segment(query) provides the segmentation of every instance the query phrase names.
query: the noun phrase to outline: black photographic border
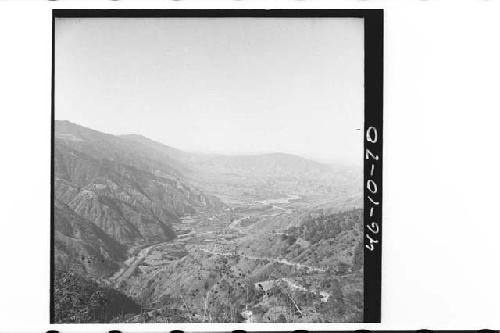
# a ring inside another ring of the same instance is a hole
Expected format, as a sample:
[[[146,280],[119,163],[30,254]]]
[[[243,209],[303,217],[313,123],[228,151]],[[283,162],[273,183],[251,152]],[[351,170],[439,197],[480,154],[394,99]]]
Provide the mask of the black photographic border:
[[[135,18],[199,17],[208,18],[247,17],[288,18],[292,17],[327,18],[355,17],[364,19],[364,101],[364,180],[363,184],[364,194],[364,270],[363,297],[364,301],[363,318],[364,323],[381,323],[381,290],[382,220],[382,153],[383,131],[383,20],[384,14],[383,9],[217,9],[52,9],[52,56],[51,103],[51,165],[50,224],[50,323],[54,324],[54,150],[55,136],[54,132],[55,114],[54,106],[55,86],[55,18]]]

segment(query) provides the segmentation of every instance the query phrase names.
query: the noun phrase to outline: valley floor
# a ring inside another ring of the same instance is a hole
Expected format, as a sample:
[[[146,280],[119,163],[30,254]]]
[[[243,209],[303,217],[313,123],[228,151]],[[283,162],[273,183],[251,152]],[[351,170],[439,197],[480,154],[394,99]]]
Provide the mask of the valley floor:
[[[189,321],[214,322],[226,321],[233,322],[320,321],[352,321],[359,313],[352,314],[343,298],[347,294],[361,291],[361,274],[353,272],[335,272],[334,266],[319,260],[313,261],[315,249],[306,241],[298,239],[289,247],[287,229],[299,223],[302,209],[305,204],[297,195],[287,197],[239,205],[219,211],[184,217],[181,223],[175,226],[178,237],[172,241],[150,245],[138,250],[124,263],[124,267],[107,280],[108,284],[136,300],[152,312],[145,316],[132,318],[131,321],[165,321],[156,314],[174,299],[181,300],[182,306],[189,315]],[[214,315],[222,310],[226,315]],[[311,257],[307,257],[307,252],[312,252]]]

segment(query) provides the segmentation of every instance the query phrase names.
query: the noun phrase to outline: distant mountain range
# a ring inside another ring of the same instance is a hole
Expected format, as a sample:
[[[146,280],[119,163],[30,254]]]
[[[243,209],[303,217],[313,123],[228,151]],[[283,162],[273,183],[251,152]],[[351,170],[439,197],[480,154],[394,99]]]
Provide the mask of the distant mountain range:
[[[54,213],[55,225],[55,252],[57,265],[68,266],[89,276],[101,276],[111,273],[127,255],[128,250],[138,245],[166,241],[176,237],[173,226],[183,216],[205,211],[225,209],[227,203],[244,198],[256,199],[292,193],[304,195],[339,193],[344,196],[351,190],[357,174],[343,169],[336,170],[330,166],[297,156],[281,153],[236,156],[188,153],[154,141],[139,135],[110,135],[66,121],[55,121],[54,165],[55,171],[54,185],[55,193]]]
[[[333,173],[332,166],[321,163],[295,155],[282,153],[248,154],[237,155],[207,154],[186,152],[173,148],[139,135],[131,134],[133,135],[122,135],[118,137],[125,139],[136,148],[149,155],[154,154],[159,154],[168,158],[170,165],[188,177],[193,172],[204,175],[234,175],[244,177],[274,178],[279,177],[292,177],[309,178]]]
[[[280,313],[291,321],[359,321],[362,313],[362,170],[324,164],[290,154],[223,155],[185,152],[139,135],[110,135],[66,121],[56,121],[54,131],[54,196],[53,209],[55,312],[57,322],[109,322],[236,321],[244,319],[230,314],[238,314],[249,305],[259,321],[277,321]],[[314,309],[309,317],[299,317],[287,300],[293,294],[304,309]],[[256,290],[253,281],[260,281],[271,289]],[[213,290],[211,301],[207,303],[208,290]],[[288,281],[286,287],[280,281]]]

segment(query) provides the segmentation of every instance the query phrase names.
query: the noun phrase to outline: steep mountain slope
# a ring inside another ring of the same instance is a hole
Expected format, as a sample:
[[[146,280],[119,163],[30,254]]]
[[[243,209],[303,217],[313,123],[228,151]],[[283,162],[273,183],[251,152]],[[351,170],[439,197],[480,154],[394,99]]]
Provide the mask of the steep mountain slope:
[[[280,321],[347,321],[361,314],[362,260],[360,253],[362,236],[361,183],[357,179],[361,173],[282,153],[238,156],[190,153],[167,146],[139,135],[109,135],[65,121],[56,121],[54,155],[54,232],[56,268],[72,275],[66,278],[73,281],[74,273],[83,278],[60,300],[62,321],[99,321],[112,319],[116,321],[245,321],[244,312],[251,308],[254,320],[267,322]],[[102,319],[97,312],[105,302],[111,304],[125,295],[134,299],[126,316],[119,316],[116,311]],[[137,304],[144,306],[146,312],[138,314]],[[94,293],[101,303],[93,307]],[[89,317],[85,314],[90,311],[96,312]]]
[[[69,270],[78,272],[82,275],[97,277],[111,273],[119,267],[119,263],[126,258],[126,248],[115,241],[107,235],[97,226],[91,222],[79,216],[67,206],[57,199],[54,206],[54,213],[55,233],[54,237],[55,249],[55,258],[56,266],[61,267],[65,267]]]
[[[66,271],[56,269],[54,273],[54,321],[57,323],[107,323],[113,318],[127,314],[132,315],[140,313],[143,309],[131,299],[117,291],[106,287],[99,286],[96,282],[86,279],[79,275]]]
[[[332,214],[311,214],[298,226],[289,228],[281,238],[290,244],[299,246],[291,247],[286,249],[286,254],[289,258],[302,263],[327,266],[339,271],[347,270],[352,271],[357,271],[362,267],[363,237],[362,229],[363,223],[363,209],[355,209],[348,211],[340,212]],[[303,243],[296,243],[300,239],[304,240],[307,245],[307,251],[299,245]]]
[[[72,123],[68,121],[55,121],[55,131],[56,145],[63,144],[89,156],[97,160],[106,160],[115,161],[134,168],[167,177],[178,177],[182,176],[182,167],[168,154],[152,154],[150,150],[146,149],[144,145],[134,145],[132,140],[128,140],[124,137],[104,133]]]
[[[276,257],[285,258],[290,261],[307,265],[320,267],[335,271],[347,269],[351,271],[358,271],[362,265],[362,243],[363,209],[354,209],[325,215],[323,210],[312,210],[306,213],[278,216],[264,219],[242,229],[247,235],[238,242],[239,247],[246,249],[249,253],[263,255],[267,257]]]
[[[214,196],[207,196],[184,180],[181,171],[174,167],[179,165],[167,155],[147,154],[147,150],[131,145],[128,140],[95,131],[64,121],[57,121],[55,127],[55,146],[54,151],[55,173],[55,197],[79,216],[92,222],[117,242],[128,247],[141,243],[165,241],[176,237],[171,225],[180,221],[179,217],[188,214],[192,214],[199,210],[219,209],[224,205]]]

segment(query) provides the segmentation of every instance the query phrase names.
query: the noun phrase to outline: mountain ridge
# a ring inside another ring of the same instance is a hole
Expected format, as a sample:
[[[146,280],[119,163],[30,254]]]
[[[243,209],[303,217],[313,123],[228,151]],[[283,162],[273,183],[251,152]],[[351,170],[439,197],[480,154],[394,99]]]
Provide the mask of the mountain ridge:
[[[128,250],[146,244],[168,241],[176,237],[173,226],[180,222],[180,217],[204,210],[219,209],[225,206],[220,200],[203,192],[184,179],[182,170],[177,169],[176,162],[164,156],[149,156],[138,147],[121,138],[90,129],[68,122],[56,121],[55,126],[54,167],[54,189],[56,201],[55,232],[58,236],[64,226],[63,219],[66,224],[82,225],[83,221],[89,221],[114,242]],[[78,271],[88,273],[93,276],[106,275],[117,268],[120,260],[102,260],[102,264],[91,269],[81,265],[75,253],[89,253],[88,244],[98,244],[102,235],[96,231],[90,233],[93,239],[87,239],[83,232],[76,235],[77,242],[71,243],[60,256],[66,264],[71,261],[78,267]],[[69,244],[62,233],[58,238],[61,244]],[[64,210],[65,214],[58,210]]]
[[[249,312],[257,322],[336,321],[358,321],[362,313],[362,190],[361,173],[333,167],[288,153],[237,155],[202,154],[186,152],[139,135],[113,135],[100,132],[66,121],[56,121],[54,131],[54,249],[55,269],[63,273],[59,286],[61,296],[56,300],[62,321],[73,321],[65,315],[90,311],[101,312],[100,307],[74,306],[73,302],[90,303],[88,295],[102,295],[102,301],[110,306],[112,321],[149,321],[235,322],[244,321]],[[66,289],[64,281],[74,281],[73,286],[79,290],[85,289],[85,296]],[[84,321],[106,320],[95,315],[78,317]],[[128,314],[122,316],[119,304],[126,300]],[[180,308],[178,313],[171,312],[175,308]]]
[[[129,251],[140,246],[172,240],[176,235],[174,226],[180,223],[182,217],[204,212],[226,209],[226,203],[237,204],[292,194],[304,197],[331,196],[332,202],[337,202],[335,196],[352,196],[349,187],[353,182],[350,174],[337,171],[328,165],[295,155],[280,152],[250,155],[229,155],[189,153],[137,134],[113,135],[87,128],[71,122],[57,120],[55,124],[54,165],[55,172],[54,183],[55,197],[77,216],[94,224],[115,242]],[[115,261],[109,261],[110,267],[116,268]],[[110,269],[102,269],[103,274],[108,274]]]

